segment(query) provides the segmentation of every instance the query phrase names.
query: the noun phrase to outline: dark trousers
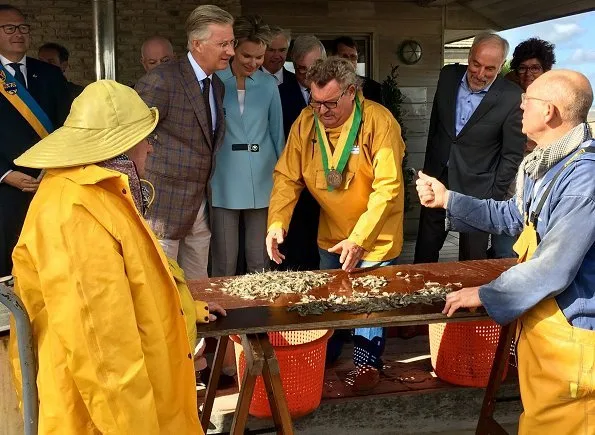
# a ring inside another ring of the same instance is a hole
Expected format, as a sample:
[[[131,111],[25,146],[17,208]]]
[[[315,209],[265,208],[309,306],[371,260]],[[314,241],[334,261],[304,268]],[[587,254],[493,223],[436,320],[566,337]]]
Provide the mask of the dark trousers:
[[[445,229],[445,223],[446,211],[443,209],[432,209],[421,206],[420,217],[414,257],[414,263],[428,263],[437,262],[439,258],[439,252],[442,248],[448,233]],[[489,239],[489,233],[479,232],[460,233],[459,246],[459,261],[469,260],[486,259]],[[438,180],[448,187],[448,174],[446,168]]]
[[[317,242],[318,226],[320,209],[319,205],[307,189],[304,189],[301,194],[293,213],[284,243],[280,245],[280,251],[286,257],[282,264],[276,267],[277,269],[284,270],[318,270],[320,261]]]
[[[12,274],[12,252],[18,240],[27,211],[30,202],[33,196],[31,193],[25,193],[16,188],[4,183],[0,183],[0,277]]]

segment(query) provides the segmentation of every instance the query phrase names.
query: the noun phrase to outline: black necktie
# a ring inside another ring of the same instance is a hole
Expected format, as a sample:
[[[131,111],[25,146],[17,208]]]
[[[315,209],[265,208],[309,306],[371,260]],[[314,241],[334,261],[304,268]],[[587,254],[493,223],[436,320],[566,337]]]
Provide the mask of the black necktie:
[[[14,70],[15,71],[14,75],[15,79],[21,83],[22,85],[26,87],[26,81],[24,76],[21,70],[21,66],[23,66],[19,63],[9,63],[8,66],[11,66]]]
[[[211,109],[210,102],[210,84],[211,80],[208,77],[202,80],[203,85],[203,89],[202,93],[206,109],[208,122],[209,130],[211,134],[211,139],[213,136],[213,125]]]

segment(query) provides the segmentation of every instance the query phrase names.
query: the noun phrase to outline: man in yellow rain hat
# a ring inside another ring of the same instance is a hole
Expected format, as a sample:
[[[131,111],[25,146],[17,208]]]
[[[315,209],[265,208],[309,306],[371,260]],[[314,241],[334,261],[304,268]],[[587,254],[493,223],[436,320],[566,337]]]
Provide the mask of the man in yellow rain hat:
[[[61,434],[117,433],[122,434],[202,434],[198,420],[193,359],[180,298],[165,255],[142,215],[149,202],[141,184],[146,157],[153,150],[148,139],[158,120],[158,111],[146,105],[133,89],[112,81],[102,80],[88,86],[74,102],[64,126],[43,139],[15,160],[19,166],[46,169],[46,173],[30,206],[21,235],[13,254],[15,291],[22,298],[32,323],[39,369],[37,380],[40,401],[39,432]],[[226,313],[217,306],[202,303],[198,321],[215,320],[210,312]],[[13,369],[18,380],[20,373],[13,340],[11,347]]]
[[[517,177],[516,197],[506,201],[480,200],[447,190],[438,180],[421,173],[416,186],[423,206],[446,208],[447,227],[456,231],[482,231],[520,236],[514,248],[519,255],[519,263],[492,282],[481,287],[465,288],[447,295],[444,313],[450,316],[459,308],[484,306],[490,316],[501,325],[519,319],[518,361],[519,381],[524,411],[520,419],[519,434],[595,434],[595,218],[595,142],[586,123],[587,114],[593,102],[593,91],[588,80],[583,74],[567,70],[553,70],[538,77],[522,96],[523,132],[538,145],[522,162]]]

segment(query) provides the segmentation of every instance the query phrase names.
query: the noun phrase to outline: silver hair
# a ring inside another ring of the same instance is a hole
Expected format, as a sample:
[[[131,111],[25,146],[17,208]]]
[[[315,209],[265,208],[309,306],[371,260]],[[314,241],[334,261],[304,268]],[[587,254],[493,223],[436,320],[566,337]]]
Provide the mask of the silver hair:
[[[336,56],[332,56],[326,59],[319,59],[309,68],[306,76],[306,80],[316,84],[318,86],[323,87],[334,79],[338,82],[342,89],[346,89],[352,85],[358,88],[361,86],[362,81],[358,76],[353,65],[349,60]]]
[[[205,40],[210,37],[210,33],[208,26],[212,24],[227,25],[233,25],[234,21],[233,16],[224,10],[214,5],[202,5],[195,8],[190,14],[186,21],[186,32],[188,41],[187,45],[189,50],[191,49],[193,40]]]
[[[480,45],[486,42],[491,41],[495,42],[501,45],[503,53],[503,62],[507,57],[510,50],[510,46],[507,40],[498,35],[494,33],[488,32],[483,32],[476,35],[473,41],[471,48],[471,52],[475,49]]]
[[[291,30],[279,27],[280,26],[269,26],[271,31],[272,39],[274,39],[278,36],[282,35],[287,41],[288,46],[290,45],[291,41]]]
[[[292,49],[291,57],[293,62],[299,61],[306,55],[315,49],[319,49],[321,54],[321,59],[326,59],[326,51],[322,43],[316,36],[310,35],[303,35],[297,37],[294,42]]]

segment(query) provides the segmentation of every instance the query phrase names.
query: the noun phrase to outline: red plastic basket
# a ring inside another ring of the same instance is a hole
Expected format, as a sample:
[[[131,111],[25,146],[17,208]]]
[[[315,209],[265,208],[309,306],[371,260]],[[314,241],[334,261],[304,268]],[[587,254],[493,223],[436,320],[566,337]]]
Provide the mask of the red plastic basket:
[[[441,379],[453,384],[465,386],[480,387],[486,387],[488,382],[499,338],[501,327],[490,319],[486,321],[429,324],[429,333],[431,362],[437,376]],[[502,380],[507,376],[508,363],[503,373]]]
[[[307,331],[296,331],[272,332],[268,333],[269,340],[275,350],[279,366],[282,383],[290,413],[293,418],[301,417],[313,411],[319,406],[322,395],[327,342],[332,334],[333,330],[309,330]],[[253,397],[249,409],[250,414],[259,418],[271,418],[272,416],[262,376],[258,376]],[[243,377],[246,365],[241,341],[239,336],[230,336],[234,342],[239,380]]]

